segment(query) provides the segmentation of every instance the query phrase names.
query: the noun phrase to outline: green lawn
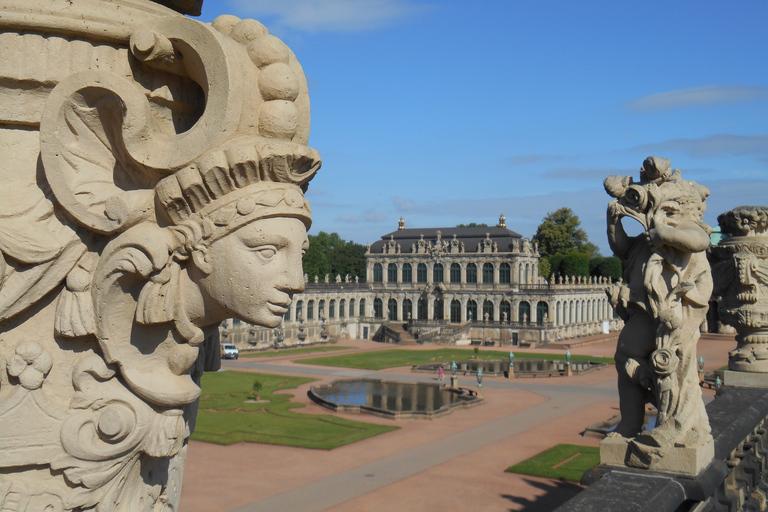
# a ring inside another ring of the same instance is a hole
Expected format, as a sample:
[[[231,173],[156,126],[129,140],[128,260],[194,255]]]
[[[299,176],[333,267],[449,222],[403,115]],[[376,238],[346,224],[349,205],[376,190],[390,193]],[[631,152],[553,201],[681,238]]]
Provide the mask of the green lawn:
[[[507,469],[507,472],[579,482],[584,473],[599,463],[599,448],[566,444],[559,444],[537,455]]]
[[[253,358],[262,358],[277,357],[294,356],[318,352],[329,352],[341,350],[351,350],[357,348],[350,346],[321,346],[286,349],[266,352],[244,353],[241,354],[242,357]]]
[[[473,349],[441,348],[443,349],[423,350],[394,349],[379,351],[302,359],[297,363],[327,366],[376,370],[435,362],[471,359],[475,354]],[[519,353],[515,353],[515,359],[522,359],[565,360],[565,354]],[[481,349],[478,354],[479,359],[508,359],[509,351],[489,350]],[[573,355],[571,361],[589,361],[613,364],[613,358]]]
[[[399,427],[372,424],[346,420],[330,415],[313,415],[296,413],[290,410],[304,405],[288,402],[293,395],[283,393],[275,394],[278,390],[294,388],[313,379],[232,371],[205,373],[202,380],[202,393],[196,427],[192,439],[220,444],[230,444],[243,441],[328,450],[393,430]],[[251,393],[255,379],[263,384],[259,392],[260,402],[247,402],[254,399]]]

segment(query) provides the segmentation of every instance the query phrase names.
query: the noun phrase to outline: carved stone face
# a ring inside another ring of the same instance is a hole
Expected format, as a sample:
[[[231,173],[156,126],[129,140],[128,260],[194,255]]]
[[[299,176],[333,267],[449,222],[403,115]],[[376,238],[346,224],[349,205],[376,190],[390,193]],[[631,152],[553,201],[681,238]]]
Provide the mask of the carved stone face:
[[[308,248],[308,240],[303,222],[297,219],[283,217],[257,220],[214,242],[208,249],[205,259],[211,272],[198,282],[206,301],[213,302],[206,307],[221,311],[226,318],[233,317],[251,323],[268,327],[278,327],[290,304],[292,295],[304,290],[302,257]]]

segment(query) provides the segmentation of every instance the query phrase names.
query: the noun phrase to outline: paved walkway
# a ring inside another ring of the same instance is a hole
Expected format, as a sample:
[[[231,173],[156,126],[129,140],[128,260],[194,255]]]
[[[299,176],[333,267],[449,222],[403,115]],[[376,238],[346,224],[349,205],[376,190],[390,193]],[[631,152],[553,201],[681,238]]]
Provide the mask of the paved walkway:
[[[506,473],[504,469],[560,442],[596,446],[599,439],[579,436],[586,426],[614,415],[618,404],[614,368],[608,368],[582,376],[539,379],[517,379],[489,378],[484,381],[485,405],[471,409],[459,410],[441,419],[397,421],[401,429],[330,451],[241,443],[227,447],[191,441],[180,512],[369,512],[453,510],[542,512],[551,510],[580,490],[579,485]],[[224,364],[230,369],[311,376],[319,380],[290,391],[294,401],[307,405],[301,411],[312,415],[329,413],[310,401],[306,395],[310,385],[350,376],[364,376],[411,381],[434,380],[431,376],[412,374],[406,367],[375,372],[294,364],[295,356],[267,359],[244,359]],[[705,358],[707,370],[725,365],[728,351],[736,345],[732,337],[704,337],[698,350]],[[572,348],[573,354],[612,355],[616,342],[603,342]],[[359,340],[339,342],[362,350],[379,350],[391,347]],[[365,415],[339,414],[356,420],[392,424],[390,420]],[[460,385],[475,387],[475,379],[460,379]]]

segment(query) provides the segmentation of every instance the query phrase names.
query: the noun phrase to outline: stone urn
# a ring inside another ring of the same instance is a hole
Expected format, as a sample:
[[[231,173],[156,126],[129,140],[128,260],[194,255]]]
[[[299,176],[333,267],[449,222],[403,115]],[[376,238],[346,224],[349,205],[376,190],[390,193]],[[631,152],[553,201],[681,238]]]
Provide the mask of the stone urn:
[[[719,215],[718,222],[723,233],[730,236],[711,249],[715,295],[720,297],[718,311],[721,321],[736,328],[738,347],[729,353],[729,369],[734,371],[768,373],[768,286],[768,207],[758,206],[742,206]]]

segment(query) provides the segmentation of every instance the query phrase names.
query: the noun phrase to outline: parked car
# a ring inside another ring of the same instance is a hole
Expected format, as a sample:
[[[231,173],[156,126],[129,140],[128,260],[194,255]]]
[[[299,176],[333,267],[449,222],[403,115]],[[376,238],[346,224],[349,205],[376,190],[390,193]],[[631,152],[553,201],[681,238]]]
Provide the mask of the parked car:
[[[239,355],[239,351],[237,347],[233,344],[221,344],[221,357],[224,359],[238,359]]]

